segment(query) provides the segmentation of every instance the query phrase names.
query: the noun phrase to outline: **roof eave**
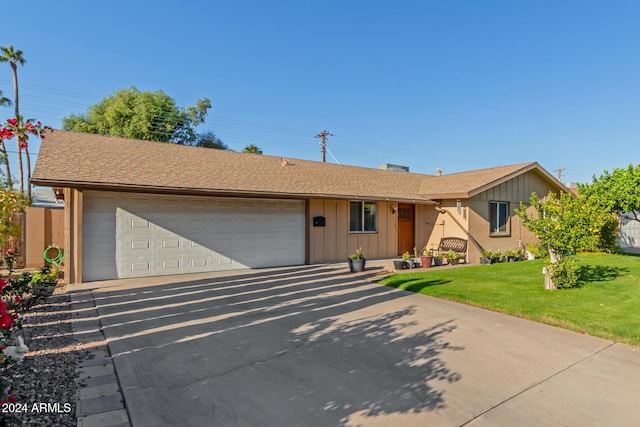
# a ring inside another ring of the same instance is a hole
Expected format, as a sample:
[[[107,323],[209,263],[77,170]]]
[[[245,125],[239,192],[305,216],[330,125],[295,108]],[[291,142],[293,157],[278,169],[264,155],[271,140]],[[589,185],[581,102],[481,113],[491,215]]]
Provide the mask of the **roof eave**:
[[[426,198],[432,200],[456,199],[466,199],[470,197],[468,192],[458,192],[456,193],[438,193],[428,194],[422,195]]]
[[[541,175],[560,189],[564,189],[568,191],[565,186],[552,175],[547,172],[541,165],[536,162],[532,162],[515,171],[512,172],[498,179],[473,189],[468,192],[468,196],[472,197],[494,187],[510,180],[519,175],[536,169]]]
[[[327,199],[372,200],[406,203],[425,204],[435,204],[435,202],[426,198],[405,198],[350,194],[334,194],[300,193],[230,189],[214,189],[179,187],[149,186],[134,184],[67,181],[32,177],[31,183],[35,185],[60,188],[70,188],[82,190],[118,191],[182,195],[253,197],[264,198],[272,197],[305,199],[314,198]]]

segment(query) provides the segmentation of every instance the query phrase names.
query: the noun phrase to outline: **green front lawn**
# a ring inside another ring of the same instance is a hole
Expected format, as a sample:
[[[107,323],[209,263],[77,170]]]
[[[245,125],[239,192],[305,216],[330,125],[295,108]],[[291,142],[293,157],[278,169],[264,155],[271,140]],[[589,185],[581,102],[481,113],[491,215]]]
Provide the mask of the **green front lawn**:
[[[640,256],[599,254],[582,254],[577,257],[583,281],[581,288],[548,291],[543,289],[542,260],[469,266],[453,269],[422,269],[418,272],[397,274],[378,280],[380,284],[436,297],[460,302],[501,312],[624,343],[640,345]]]

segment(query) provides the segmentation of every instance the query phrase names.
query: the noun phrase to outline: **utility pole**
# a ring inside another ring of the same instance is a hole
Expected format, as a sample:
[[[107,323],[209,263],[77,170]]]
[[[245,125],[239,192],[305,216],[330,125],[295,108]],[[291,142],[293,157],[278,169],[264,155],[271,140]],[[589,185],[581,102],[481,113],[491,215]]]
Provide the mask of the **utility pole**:
[[[316,135],[315,137],[317,138],[321,138],[322,158],[322,163],[326,162],[326,145],[325,141],[327,136],[334,136],[334,135],[326,130],[323,130],[323,131]]]
[[[562,172],[566,169],[564,168],[560,168],[553,171],[556,172],[557,172],[557,176],[559,181],[562,182]]]

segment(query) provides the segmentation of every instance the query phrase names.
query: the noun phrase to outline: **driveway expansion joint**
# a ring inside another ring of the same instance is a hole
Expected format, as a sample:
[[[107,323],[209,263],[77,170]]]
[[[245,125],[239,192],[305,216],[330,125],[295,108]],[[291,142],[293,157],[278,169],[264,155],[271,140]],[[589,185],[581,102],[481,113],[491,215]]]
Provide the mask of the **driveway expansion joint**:
[[[612,341],[606,345],[599,349],[570,364],[540,380],[535,382],[516,393],[506,398],[487,409],[469,419],[460,425],[460,427],[465,426],[486,414],[510,401],[515,398],[540,385],[547,382],[551,379],[582,363],[605,350],[613,346],[616,343]]]

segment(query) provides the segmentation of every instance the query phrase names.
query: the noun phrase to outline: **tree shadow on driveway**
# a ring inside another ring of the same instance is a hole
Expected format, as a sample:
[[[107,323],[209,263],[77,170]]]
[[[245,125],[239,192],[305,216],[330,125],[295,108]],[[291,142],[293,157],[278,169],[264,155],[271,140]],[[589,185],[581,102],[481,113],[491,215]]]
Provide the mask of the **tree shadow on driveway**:
[[[359,420],[385,415],[431,411],[445,407],[444,391],[437,386],[437,382],[451,383],[459,380],[462,375],[449,369],[441,357],[442,351],[460,351],[462,347],[452,346],[446,339],[446,335],[457,328],[452,321],[440,323],[423,328],[414,321],[408,321],[416,312],[412,306],[390,313],[343,322],[334,318],[322,319],[302,326],[296,332],[294,341],[300,345],[299,352],[304,360],[304,353],[323,354],[330,360],[339,359],[341,365],[333,368],[335,383],[323,381],[318,383],[327,388],[326,404],[321,408],[313,408],[313,412],[318,419],[330,423],[322,425],[340,425],[349,424],[350,416],[356,415]],[[330,386],[340,384],[334,389]]]
[[[137,426],[174,425],[192,426],[213,425],[246,425],[277,426],[350,424],[354,416],[367,418],[395,414],[431,411],[445,406],[445,384],[459,380],[461,375],[446,367],[442,352],[464,350],[450,344],[445,337],[457,327],[453,321],[429,322],[428,313],[413,306],[413,296],[395,289],[367,283],[366,278],[310,266],[292,273],[227,276],[206,281],[180,282],[158,286],[131,287],[93,292],[132,423]]]

